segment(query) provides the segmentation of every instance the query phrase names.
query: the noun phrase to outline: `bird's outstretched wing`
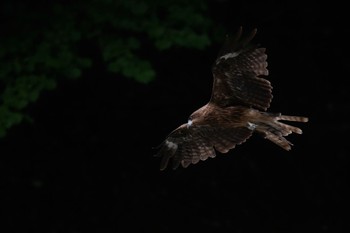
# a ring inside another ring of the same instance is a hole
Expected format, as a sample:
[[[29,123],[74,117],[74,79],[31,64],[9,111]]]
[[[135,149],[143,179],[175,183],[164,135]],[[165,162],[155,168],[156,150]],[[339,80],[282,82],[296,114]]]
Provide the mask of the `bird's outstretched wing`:
[[[241,27],[235,36],[227,38],[212,68],[214,79],[213,87],[212,91],[211,102],[219,106],[224,107],[238,105],[257,108],[265,111],[270,105],[272,98],[272,87],[269,81],[260,76],[268,76],[267,63],[267,56],[265,53],[265,48],[260,48],[257,46],[250,43],[257,31],[255,28],[248,37],[242,38],[242,29]]]
[[[191,164],[197,164],[200,160],[204,161],[210,157],[214,158],[216,155],[214,148],[222,153],[226,153],[237,145],[243,143],[252,135],[252,131],[245,127],[235,128],[227,128],[213,127],[208,125],[194,126],[188,127],[187,124],[183,124],[172,132],[161,145],[156,157],[162,157],[160,169],[163,170],[167,167],[170,159],[172,159],[172,165],[173,169],[179,168],[180,163],[183,167],[187,167]]]

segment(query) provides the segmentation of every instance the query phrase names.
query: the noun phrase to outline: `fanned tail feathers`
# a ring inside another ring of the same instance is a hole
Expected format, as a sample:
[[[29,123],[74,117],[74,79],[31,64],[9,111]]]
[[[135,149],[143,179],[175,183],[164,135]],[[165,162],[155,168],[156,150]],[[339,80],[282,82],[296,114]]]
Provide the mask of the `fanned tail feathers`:
[[[257,124],[256,130],[264,135],[264,137],[279,146],[286,150],[290,150],[293,145],[290,141],[288,141],[285,137],[292,133],[302,134],[302,130],[300,128],[293,126],[280,122],[280,120],[284,121],[301,122],[307,122],[309,118],[298,116],[290,116],[277,114],[273,114],[265,113],[266,114],[262,121]]]

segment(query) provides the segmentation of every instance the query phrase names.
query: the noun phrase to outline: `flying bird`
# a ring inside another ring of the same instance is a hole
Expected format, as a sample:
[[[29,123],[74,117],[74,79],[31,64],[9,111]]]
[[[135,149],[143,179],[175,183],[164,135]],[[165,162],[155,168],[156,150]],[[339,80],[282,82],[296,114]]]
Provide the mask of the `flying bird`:
[[[248,36],[242,37],[242,28],[241,26],[235,36],[227,38],[212,67],[213,79],[213,86],[210,101],[190,115],[187,123],[183,124],[169,134],[158,149],[157,157],[162,157],[159,170],[165,170],[171,160],[172,168],[176,169],[181,165],[186,168],[191,164],[196,164],[209,158],[214,158],[217,150],[221,153],[226,153],[237,145],[242,144],[255,132],[289,152],[292,145],[285,137],[291,133],[302,134],[302,129],[287,124],[280,121],[307,122],[308,117],[282,115],[281,113],[274,113],[266,112],[270,105],[273,96],[271,83],[265,78],[268,74],[266,49],[251,43],[258,29],[253,29]]]

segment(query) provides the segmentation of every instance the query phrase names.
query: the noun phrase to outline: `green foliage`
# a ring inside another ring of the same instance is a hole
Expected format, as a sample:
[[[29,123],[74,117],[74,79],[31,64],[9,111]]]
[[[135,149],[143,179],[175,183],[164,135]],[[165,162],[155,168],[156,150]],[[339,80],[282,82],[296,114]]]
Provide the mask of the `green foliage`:
[[[88,42],[100,50],[102,58],[106,65],[108,71],[130,78],[142,83],[148,83],[154,79],[156,75],[151,63],[147,58],[147,54],[168,49],[174,47],[182,47],[202,49],[210,44],[208,33],[211,24],[204,14],[206,7],[203,1],[197,0],[190,1],[182,0],[121,0],[117,1],[109,0],[90,0],[86,1],[72,1],[69,5],[56,3],[52,6],[49,2],[36,4],[22,2],[0,3],[0,14],[4,15],[4,19],[0,25],[6,37],[0,37],[0,137],[5,136],[8,129],[26,119],[25,110],[30,102],[35,102],[43,91],[50,90],[56,87],[58,81],[64,78],[79,78],[85,70],[90,67],[97,56],[86,55],[86,46],[80,45]]]

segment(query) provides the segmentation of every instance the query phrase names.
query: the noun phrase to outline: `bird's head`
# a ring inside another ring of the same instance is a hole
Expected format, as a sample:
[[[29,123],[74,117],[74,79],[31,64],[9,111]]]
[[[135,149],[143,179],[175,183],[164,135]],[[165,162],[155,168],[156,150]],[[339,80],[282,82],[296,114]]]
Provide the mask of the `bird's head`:
[[[194,124],[200,119],[203,114],[203,112],[205,108],[204,107],[206,106],[203,106],[203,107],[197,110],[190,115],[188,119],[187,126],[188,127],[192,126]]]

